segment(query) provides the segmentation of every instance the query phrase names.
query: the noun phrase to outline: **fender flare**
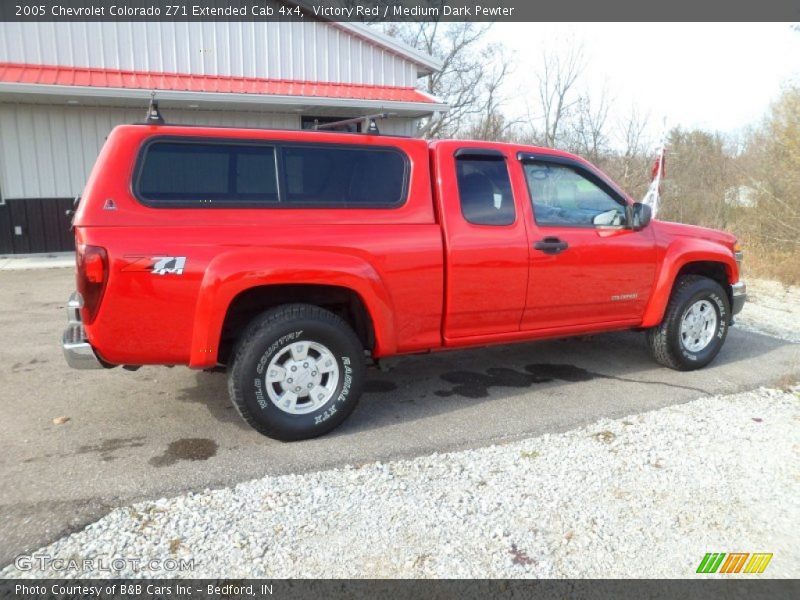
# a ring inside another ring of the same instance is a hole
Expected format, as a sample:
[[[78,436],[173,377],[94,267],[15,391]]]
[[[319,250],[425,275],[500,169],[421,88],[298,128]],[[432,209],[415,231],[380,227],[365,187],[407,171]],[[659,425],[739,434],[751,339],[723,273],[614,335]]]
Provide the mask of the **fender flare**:
[[[351,290],[360,297],[371,319],[375,336],[375,355],[381,355],[393,352],[397,346],[391,297],[378,271],[366,260],[356,255],[328,250],[312,250],[301,248],[282,248],[260,247],[233,250],[217,255],[207,266],[200,287],[195,313],[189,364],[190,368],[208,368],[217,365],[219,344],[225,317],[232,302],[243,291],[259,286],[289,284],[316,284],[337,286]]]
[[[676,279],[682,268],[689,264],[699,262],[710,262],[719,263],[724,265],[729,284],[735,283],[739,277],[738,267],[732,254],[726,247],[709,240],[699,240],[695,238],[675,239],[666,250],[660,262],[661,266],[656,276],[652,294],[645,310],[641,326],[645,328],[658,325],[662,321]]]

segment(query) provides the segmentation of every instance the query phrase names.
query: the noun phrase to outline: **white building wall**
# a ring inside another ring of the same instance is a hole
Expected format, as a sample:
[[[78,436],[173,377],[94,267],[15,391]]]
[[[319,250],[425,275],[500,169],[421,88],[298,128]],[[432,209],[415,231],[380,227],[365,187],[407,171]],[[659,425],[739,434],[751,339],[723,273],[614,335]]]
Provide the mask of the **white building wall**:
[[[33,23],[0,22],[0,62],[10,62],[97,68],[301,80],[414,87],[417,80],[417,65],[387,50],[324,22],[308,21],[304,22],[100,22]]]
[[[144,117],[144,108],[93,107],[0,103],[0,179],[2,196],[7,199],[73,197],[80,194],[105,138],[113,127],[121,123],[141,122]],[[238,111],[221,111],[164,109],[164,114],[169,122],[182,124],[294,129],[300,128],[300,116],[296,114]],[[415,122],[408,119],[389,119],[378,122],[381,130],[385,134],[414,135]]]
[[[400,86],[416,86],[418,65],[378,45],[323,21],[291,22],[174,22],[30,23],[0,22],[0,62],[5,62],[144,71]],[[26,198],[72,197],[80,193],[105,137],[116,124],[142,121],[144,108],[97,107],[5,102],[0,95],[0,193],[5,199]],[[300,116],[295,113],[164,109],[164,115],[170,123],[277,128],[300,128]],[[398,118],[379,122],[383,134],[416,135],[415,120]]]

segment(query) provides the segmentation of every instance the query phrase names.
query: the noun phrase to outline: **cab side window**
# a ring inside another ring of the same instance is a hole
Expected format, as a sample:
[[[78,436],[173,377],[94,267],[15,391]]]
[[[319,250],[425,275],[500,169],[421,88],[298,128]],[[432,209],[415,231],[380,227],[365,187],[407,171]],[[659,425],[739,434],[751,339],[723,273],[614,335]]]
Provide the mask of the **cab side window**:
[[[524,170],[533,205],[535,220],[538,225],[577,227],[624,226],[625,214],[625,205],[580,171],[568,166],[541,161],[524,163]]]
[[[515,222],[515,207],[506,162],[502,157],[491,157],[465,156],[456,158],[457,179],[462,213],[467,222],[480,225],[509,225]]]

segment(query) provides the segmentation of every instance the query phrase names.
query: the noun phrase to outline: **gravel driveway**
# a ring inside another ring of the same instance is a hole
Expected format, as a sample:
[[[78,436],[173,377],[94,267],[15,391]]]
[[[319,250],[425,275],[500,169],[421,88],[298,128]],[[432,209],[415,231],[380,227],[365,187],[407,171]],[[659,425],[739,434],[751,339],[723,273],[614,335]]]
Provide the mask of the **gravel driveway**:
[[[755,331],[796,343],[800,341],[800,287],[787,285],[774,281],[754,279],[747,281],[748,291],[748,297],[743,310],[736,318],[737,326],[747,330]]]
[[[800,546],[797,531],[800,515],[800,386],[789,392],[767,389],[727,396],[717,396],[617,420],[602,419],[586,427],[500,446],[306,474],[268,477],[224,489],[139,504],[114,511],[96,523],[43,549],[53,557],[195,559],[195,570],[181,575],[199,577],[691,577],[706,552],[769,552],[775,555],[762,577],[797,577],[800,573]],[[22,573],[7,567],[2,576],[55,576],[52,571]],[[139,572],[143,575],[171,576],[181,573]]]

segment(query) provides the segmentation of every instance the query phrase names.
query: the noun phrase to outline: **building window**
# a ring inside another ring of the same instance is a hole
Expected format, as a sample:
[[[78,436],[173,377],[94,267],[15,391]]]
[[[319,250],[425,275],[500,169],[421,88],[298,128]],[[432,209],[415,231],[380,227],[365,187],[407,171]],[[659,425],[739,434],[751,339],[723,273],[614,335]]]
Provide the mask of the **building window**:
[[[304,130],[313,130],[315,124],[320,124],[318,125],[333,123],[351,118],[352,117],[325,117],[303,116],[301,118],[301,128]],[[331,129],[326,129],[326,131],[337,131],[353,133],[361,133],[361,122],[352,123]]]
[[[509,225],[515,222],[515,206],[505,159],[500,157],[478,156],[456,157],[457,178],[462,214],[467,222],[480,225]]]

